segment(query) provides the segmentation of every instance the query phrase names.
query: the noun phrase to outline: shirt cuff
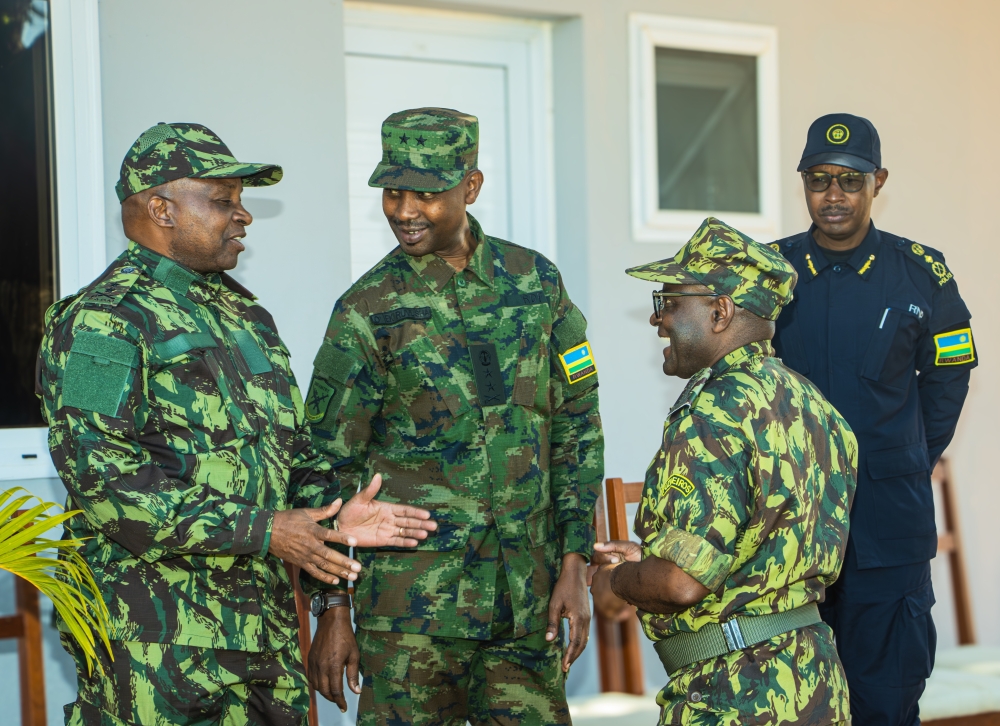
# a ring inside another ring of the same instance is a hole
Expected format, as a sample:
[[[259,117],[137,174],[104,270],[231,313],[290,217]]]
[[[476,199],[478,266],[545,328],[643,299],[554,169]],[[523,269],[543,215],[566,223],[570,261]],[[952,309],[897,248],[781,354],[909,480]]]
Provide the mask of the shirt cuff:
[[[703,537],[666,524],[653,540],[644,546],[646,553],[675,563],[678,567],[713,593],[717,593],[729,575],[734,560],[733,556],[722,553]]]
[[[580,554],[589,562],[592,558],[594,545],[596,537],[596,533],[592,523],[579,520],[569,520],[559,524],[559,531],[562,544],[562,555],[574,553]]]

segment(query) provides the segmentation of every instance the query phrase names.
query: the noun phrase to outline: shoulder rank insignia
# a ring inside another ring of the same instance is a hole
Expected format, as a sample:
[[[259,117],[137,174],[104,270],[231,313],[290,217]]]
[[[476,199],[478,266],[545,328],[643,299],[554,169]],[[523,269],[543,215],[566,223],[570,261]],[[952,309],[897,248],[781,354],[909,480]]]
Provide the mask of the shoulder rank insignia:
[[[596,365],[592,356],[591,348],[588,340],[562,353],[558,356],[569,383],[574,384],[597,373]]]
[[[934,336],[935,350],[935,366],[958,365],[975,361],[974,344],[970,327],[958,330],[942,333]]]
[[[139,277],[139,270],[133,266],[126,266],[117,271],[107,279],[101,282],[83,295],[83,303],[88,304],[95,304],[104,307],[116,307],[121,301]]]
[[[666,486],[666,490],[674,489],[681,493],[685,497],[686,497],[693,493],[695,488],[693,483],[688,479],[682,475],[678,474],[673,474],[667,479]]]
[[[771,243],[766,246],[768,246],[773,250],[780,253],[780,245],[777,243]]]
[[[928,267],[932,275],[938,280],[938,284],[942,286],[952,279],[953,275],[942,261],[934,259],[919,243],[912,243],[909,250],[912,254]]]

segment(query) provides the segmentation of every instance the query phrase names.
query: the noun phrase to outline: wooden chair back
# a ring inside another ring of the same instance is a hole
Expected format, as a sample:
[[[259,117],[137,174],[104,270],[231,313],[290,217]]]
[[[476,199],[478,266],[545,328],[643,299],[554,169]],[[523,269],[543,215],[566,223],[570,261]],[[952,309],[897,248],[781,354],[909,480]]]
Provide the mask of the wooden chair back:
[[[959,645],[972,644],[976,641],[974,622],[963,548],[954,485],[948,458],[942,457],[934,468],[932,475],[932,484],[939,488],[944,528],[938,535],[938,553],[948,556],[958,639]]]
[[[18,654],[21,718],[21,726],[47,726],[44,671],[44,662],[40,616],[39,592],[35,587],[22,578],[14,576],[16,609],[15,615],[0,617],[0,639],[18,639]]]
[[[641,637],[638,619],[634,613],[621,623],[611,622],[597,614],[598,656],[602,692],[622,692],[635,695],[644,695],[644,680],[641,650]],[[604,510],[602,497],[598,499],[597,522],[597,541],[622,540],[629,539],[630,528],[626,512],[626,505],[640,502],[643,486],[642,482],[626,483],[620,478],[608,478],[605,483],[608,528],[604,528]]]

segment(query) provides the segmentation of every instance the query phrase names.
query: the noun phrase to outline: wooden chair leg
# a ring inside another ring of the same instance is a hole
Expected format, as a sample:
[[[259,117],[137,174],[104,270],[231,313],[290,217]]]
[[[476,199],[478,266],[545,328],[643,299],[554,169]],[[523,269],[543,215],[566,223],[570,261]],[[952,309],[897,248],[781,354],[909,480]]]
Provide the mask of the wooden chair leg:
[[[952,583],[959,644],[974,644],[976,640],[974,623],[959,520],[953,482],[948,461],[942,457],[938,464],[941,488],[941,498],[946,530],[950,537],[950,545],[948,554],[950,575]]]
[[[44,678],[44,659],[39,598],[38,590],[23,579],[15,577],[15,594],[18,612],[22,619],[23,633],[18,642],[21,710],[21,726],[47,726]]]
[[[626,687],[625,672],[622,666],[622,652],[620,630],[617,623],[608,620],[597,613],[597,634],[601,692],[624,692]]]
[[[294,592],[296,609],[299,625],[299,642],[304,668],[308,674],[308,658],[311,645],[311,631],[310,608],[305,596],[299,585],[299,568],[286,562],[285,566],[291,580]],[[310,705],[308,718],[310,726],[319,726],[316,695],[314,690],[309,684]]]
[[[635,695],[644,695],[644,681],[639,624],[636,617],[632,617],[620,624],[625,683],[623,691]]]

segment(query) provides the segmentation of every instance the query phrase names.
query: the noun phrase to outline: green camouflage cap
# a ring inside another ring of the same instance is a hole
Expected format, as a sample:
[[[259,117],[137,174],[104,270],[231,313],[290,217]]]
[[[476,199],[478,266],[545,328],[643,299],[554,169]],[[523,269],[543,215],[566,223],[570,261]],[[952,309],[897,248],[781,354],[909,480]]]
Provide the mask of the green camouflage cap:
[[[479,131],[477,117],[450,109],[429,107],[402,111],[392,114],[382,123],[381,132],[383,156],[369,181],[369,186],[423,192],[437,192],[449,190],[457,185],[468,172],[477,168]]]
[[[673,258],[650,263],[627,269],[627,274],[645,280],[673,284],[703,285],[713,292],[730,296],[737,305],[765,319],[776,320],[782,308],[792,300],[792,292],[797,280],[797,273],[789,262],[776,251],[767,246],[756,242],[718,219],[710,217],[706,219],[696,233]]]
[[[204,125],[189,123],[161,123],[143,132],[132,146],[122,162],[119,181],[114,186],[120,202],[138,192],[181,178],[242,178],[245,186],[266,186],[278,183],[284,174],[280,165],[245,163],[237,161],[222,140]]]

